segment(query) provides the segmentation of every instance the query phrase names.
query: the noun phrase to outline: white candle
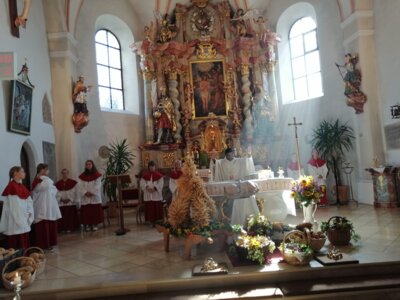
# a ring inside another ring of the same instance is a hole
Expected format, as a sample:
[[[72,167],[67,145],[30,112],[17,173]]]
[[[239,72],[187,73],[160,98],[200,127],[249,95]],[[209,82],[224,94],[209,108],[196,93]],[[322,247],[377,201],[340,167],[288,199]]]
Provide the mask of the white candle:
[[[13,282],[14,285],[20,285],[21,283],[21,277],[17,271],[16,276]]]

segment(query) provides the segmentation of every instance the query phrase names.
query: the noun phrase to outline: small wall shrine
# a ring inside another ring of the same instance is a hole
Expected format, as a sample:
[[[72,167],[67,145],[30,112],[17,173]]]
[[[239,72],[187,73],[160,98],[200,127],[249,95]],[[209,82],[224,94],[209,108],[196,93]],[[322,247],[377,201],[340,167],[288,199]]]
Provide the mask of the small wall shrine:
[[[145,166],[149,160],[155,160],[160,168],[170,168],[174,161],[187,153],[191,153],[199,167],[207,167],[210,159],[220,157],[227,146],[236,147],[238,154],[247,152],[252,148],[254,161],[261,163],[267,161],[267,144],[277,113],[277,100],[274,69],[275,63],[275,47],[278,40],[277,35],[269,30],[266,19],[255,10],[246,11],[240,8],[235,11],[228,1],[224,1],[212,3],[206,0],[193,0],[189,6],[177,4],[171,15],[158,16],[145,27],[146,39],[133,45],[135,51],[141,58],[140,65],[144,80],[146,125],[146,142],[142,147],[142,162]]]

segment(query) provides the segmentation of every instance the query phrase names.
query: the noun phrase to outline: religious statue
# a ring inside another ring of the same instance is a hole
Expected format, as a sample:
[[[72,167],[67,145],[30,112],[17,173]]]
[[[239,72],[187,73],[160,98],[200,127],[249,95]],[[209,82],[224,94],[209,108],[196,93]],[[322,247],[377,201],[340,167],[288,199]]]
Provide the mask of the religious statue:
[[[363,107],[367,100],[366,95],[360,90],[361,82],[361,74],[360,70],[355,67],[358,62],[358,56],[354,56],[349,53],[345,55],[345,64],[343,65],[335,64],[337,67],[341,76],[345,83],[345,89],[344,93],[347,98],[347,105],[353,107],[357,115],[363,112]],[[342,69],[345,69],[345,75],[342,74]]]
[[[72,118],[73,123],[75,130],[75,132],[80,133],[83,127],[87,126],[89,119],[89,112],[87,108],[87,93],[90,92],[92,86],[86,86],[84,82],[84,76],[81,75],[76,83],[75,83],[72,95],[72,99],[74,107],[74,112]]]
[[[169,97],[164,97],[160,102],[156,108],[153,115],[156,119],[156,125],[158,129],[157,140],[156,144],[165,143],[169,144],[174,142],[173,134],[176,130],[176,124],[173,103]]]
[[[248,10],[246,13],[243,9],[239,8],[236,12],[234,16],[231,21],[234,27],[236,35],[240,37],[252,36],[251,32],[248,30],[246,22],[247,20],[254,19],[255,15],[258,14],[257,10]]]
[[[165,43],[170,41],[176,34],[175,30],[175,26],[169,22],[168,18],[168,14],[167,13],[161,21],[161,24],[159,40],[160,43]]]

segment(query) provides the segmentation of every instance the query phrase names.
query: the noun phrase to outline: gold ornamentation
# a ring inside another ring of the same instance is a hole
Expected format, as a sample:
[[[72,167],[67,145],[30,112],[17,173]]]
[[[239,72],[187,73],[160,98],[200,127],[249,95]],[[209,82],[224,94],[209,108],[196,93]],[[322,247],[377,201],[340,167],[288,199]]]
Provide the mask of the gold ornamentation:
[[[148,167],[147,166],[150,160],[150,153],[144,153],[143,160],[143,162],[144,166]]]
[[[241,75],[249,75],[250,73],[249,65],[243,64],[241,66],[240,64],[240,69]]]
[[[216,49],[214,47],[211,43],[206,42],[204,43],[199,44],[196,52],[199,59],[212,59],[216,57],[217,53]]]
[[[201,268],[201,272],[207,272],[218,269],[219,267],[218,263],[212,258],[211,257],[207,257],[204,262],[202,267]]]
[[[199,8],[203,8],[207,6],[208,4],[208,0],[193,0],[190,2],[194,3],[192,4]]]
[[[177,80],[177,76],[178,74],[175,70],[171,70],[173,71],[168,72],[168,76],[170,80]]]
[[[145,80],[152,80],[154,77],[154,73],[151,71],[147,69],[146,69],[142,71],[144,81]]]
[[[176,160],[175,152],[166,152],[162,154],[163,167],[165,168],[169,168],[173,166],[173,165]]]

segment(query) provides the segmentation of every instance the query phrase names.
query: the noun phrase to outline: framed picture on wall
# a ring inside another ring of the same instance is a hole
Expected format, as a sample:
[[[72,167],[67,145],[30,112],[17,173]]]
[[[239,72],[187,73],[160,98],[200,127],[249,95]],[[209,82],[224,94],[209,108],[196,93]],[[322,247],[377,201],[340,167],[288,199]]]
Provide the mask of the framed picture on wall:
[[[190,62],[190,78],[193,89],[192,110],[195,119],[198,118],[206,118],[211,112],[218,116],[222,116],[227,117],[228,109],[227,101],[224,90],[225,74],[225,64],[223,60],[215,60],[211,61],[207,60],[208,61],[194,61]]]
[[[9,130],[17,133],[26,135],[30,135],[31,121],[32,105],[32,101],[33,87],[32,87],[21,81],[17,80],[13,80],[12,83],[13,89],[10,109],[9,126]]]

